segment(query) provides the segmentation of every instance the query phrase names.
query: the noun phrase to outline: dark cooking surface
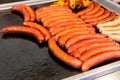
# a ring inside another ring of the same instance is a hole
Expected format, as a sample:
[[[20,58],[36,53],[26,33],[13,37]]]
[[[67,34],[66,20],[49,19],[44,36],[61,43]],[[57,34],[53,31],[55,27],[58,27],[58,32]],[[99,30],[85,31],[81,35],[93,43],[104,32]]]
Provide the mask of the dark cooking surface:
[[[0,4],[13,2],[24,1],[26,0],[1,0],[0,3]]]
[[[80,73],[80,70],[76,70],[72,68],[71,68],[63,63],[59,60],[55,58],[49,50],[47,46],[47,43],[42,44],[38,44],[34,38],[22,35],[3,35],[1,32],[0,34],[0,80],[59,80],[63,78],[64,78]],[[4,27],[14,25],[22,25],[23,19],[19,14],[11,13],[12,12],[6,13],[2,13],[1,11],[0,18],[0,29],[2,29]]]

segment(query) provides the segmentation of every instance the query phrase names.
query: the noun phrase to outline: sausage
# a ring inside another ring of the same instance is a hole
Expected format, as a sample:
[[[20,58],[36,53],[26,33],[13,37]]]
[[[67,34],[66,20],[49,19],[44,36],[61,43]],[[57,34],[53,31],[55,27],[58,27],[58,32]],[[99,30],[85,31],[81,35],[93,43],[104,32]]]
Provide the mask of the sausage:
[[[97,38],[90,38],[92,39],[88,39],[80,41],[72,45],[67,49],[68,53],[72,53],[73,52],[78,48],[83,45],[88,44],[86,43],[90,43],[103,42],[112,42],[113,40],[109,38],[99,38],[101,39]]]
[[[30,16],[30,21],[35,21],[35,14],[34,10],[30,7],[26,5],[25,4],[25,9],[29,12]]]
[[[30,16],[29,12],[25,9],[25,5],[24,4],[20,4],[15,6],[14,5],[11,9],[13,10],[11,11],[16,11],[20,13],[24,16],[24,21],[30,21]]]
[[[53,21],[49,23],[49,26],[62,26],[75,22],[79,20],[79,18],[77,18],[70,16],[72,17],[60,19],[57,20],[57,18],[53,23]],[[86,23],[82,21],[81,21],[80,23]]]
[[[118,44],[114,42],[110,42],[112,43],[105,41],[107,42],[97,42],[93,44],[89,43],[79,47],[80,48],[78,48],[73,52],[72,53],[73,56],[77,58],[81,57],[82,54],[86,51],[90,50],[90,49],[102,46],[109,46],[118,45]]]
[[[45,14],[45,15],[51,12],[63,11],[67,11],[72,12],[72,10],[71,10],[67,7],[68,8],[64,7],[60,6],[62,7],[58,6],[57,6],[56,7],[55,9],[55,6],[54,7],[50,7],[52,8],[50,9],[46,7],[46,10],[39,10],[42,8],[37,9],[35,13],[39,16],[41,15],[41,16]],[[58,7],[60,8],[56,9],[57,7]]]
[[[103,15],[98,17],[98,21],[102,20],[110,15],[112,13],[108,10],[107,9]]]
[[[43,23],[44,26],[51,26],[57,23],[59,24],[59,23],[67,21],[73,19],[75,19],[75,21],[77,21],[76,18],[73,16],[68,16],[70,15],[66,16],[68,15],[64,16],[60,15],[62,16],[54,17],[49,19],[44,22]],[[79,23],[86,23],[83,21],[79,21],[79,20],[78,18]]]
[[[51,11],[43,13],[38,13],[40,12],[36,13],[36,18],[41,21],[42,19],[50,15],[56,14],[57,15],[61,13],[62,16],[63,15],[66,15],[72,13],[72,12],[65,9],[66,10],[59,10]],[[62,14],[62,13],[66,13],[64,14]]]
[[[68,28],[66,29],[62,30],[64,31],[59,32],[55,35],[55,39],[58,40],[60,36],[61,36],[69,32],[79,31],[83,31],[82,32],[87,30],[88,31],[94,31],[93,28]]]
[[[49,28],[50,32],[56,31],[56,29],[60,28],[65,27],[65,30],[67,28],[73,26],[74,28],[76,25],[79,25],[79,27],[87,26],[88,25],[79,21],[67,21],[67,22],[63,22],[58,24],[58,25]],[[74,26],[75,25],[75,26]]]
[[[40,43],[44,41],[44,36],[41,32],[36,29],[31,28],[22,26],[8,26],[10,27],[6,27],[1,30],[1,32],[6,33],[4,34],[11,33],[17,33],[24,34],[32,36],[34,36]]]
[[[55,39],[51,37],[48,41],[48,44],[49,48],[55,56],[56,57],[68,65],[75,68],[80,69],[82,62],[78,59],[75,58],[70,55],[69,55],[59,48],[55,41]]]
[[[51,18],[47,18],[47,17],[49,17],[49,16],[54,14],[54,15],[61,15],[62,14],[62,15],[67,15],[67,14],[72,12],[66,11],[66,10],[62,10],[62,11],[59,10],[55,12],[55,11],[53,12],[52,11],[48,13],[43,13],[43,14],[38,12],[36,13],[36,19],[37,21],[41,21],[43,22],[46,21],[44,19],[45,18],[46,20]],[[65,13],[65,14],[62,14],[62,13]],[[47,19],[46,18],[47,18]]]
[[[106,36],[105,35],[97,34],[86,34],[88,35],[84,34],[82,35],[78,35],[73,37],[68,40],[65,46],[68,50],[68,48],[69,46],[81,40],[83,40],[93,38],[105,38]]]
[[[103,52],[114,50],[120,50],[120,46],[116,45],[118,46],[114,45],[112,46],[102,46],[94,48],[91,49],[85,52],[81,55],[80,60],[84,61],[90,58],[91,57]]]
[[[79,21],[79,18],[76,18],[72,16],[61,16],[53,18],[51,20],[49,19],[42,24],[45,26],[49,26],[47,27],[51,26],[49,27],[53,26],[57,26],[55,25],[60,26],[62,25],[60,24],[66,24],[75,23],[79,22],[80,23],[86,23],[83,21]],[[78,22],[76,22],[76,21],[77,21]]]
[[[77,15],[75,13],[69,12],[68,11],[57,11],[57,12],[51,12],[42,17],[41,22],[45,22],[48,21],[49,22],[51,19],[54,19],[58,17],[63,17],[63,16],[66,17],[66,16],[74,16],[77,17]],[[64,14],[63,14],[64,13]],[[49,21],[48,20],[49,20]]]
[[[96,32],[94,31],[90,31],[84,30],[86,31],[78,31],[80,30],[76,31],[69,32],[61,36],[59,40],[58,40],[60,45],[63,46],[65,45],[68,40],[72,37],[76,35],[84,34],[88,35],[86,34],[94,34]]]
[[[69,7],[65,6],[44,6],[46,7],[38,8],[36,11],[36,13],[40,13],[45,11],[47,14],[49,10],[50,12],[53,11],[57,10],[66,9],[68,10],[69,9],[70,11]]]
[[[23,25],[26,26],[37,29],[41,32],[42,32],[42,33],[45,37],[46,42],[50,37],[51,36],[49,31],[45,28],[39,24],[38,24],[34,22],[24,22]]]
[[[77,29],[77,27],[80,28],[88,27],[89,28],[93,28],[91,25],[87,24],[78,24],[80,25],[77,24],[75,25],[63,26],[59,26],[57,27],[56,25],[56,28],[52,28],[52,26],[49,30],[51,33],[51,35],[54,35],[59,32],[65,29],[70,28],[76,27]]]
[[[110,16],[109,16],[104,19],[99,21],[99,23],[107,22],[112,20],[116,17],[116,13],[115,12],[111,12]]]
[[[91,3],[88,8],[78,12],[77,15],[79,16],[84,15],[84,14],[89,12],[94,8],[94,4],[92,3]]]
[[[98,28],[105,26],[114,26],[120,24],[120,16],[116,16],[114,20],[102,23],[100,23],[97,25],[97,29]]]
[[[109,10],[105,10],[104,14],[92,19],[85,19],[85,22],[89,23],[92,22],[97,22],[102,20],[110,15],[110,11]]]
[[[97,12],[98,12],[98,11],[101,7],[99,3],[94,3],[94,8],[89,12],[84,15],[91,15]]]
[[[100,8],[99,12],[94,13],[96,14],[88,15],[84,15],[80,17],[83,19],[88,19],[95,18],[103,14],[105,10],[106,9]]]
[[[36,12],[36,18],[37,20],[41,20],[41,18],[42,18],[48,14],[48,13],[53,12],[57,12],[62,11],[71,12],[69,13],[73,12],[69,9],[64,7],[56,9],[58,7],[57,5],[56,8],[52,9],[47,9],[43,11],[38,10],[40,9],[36,10],[35,14]]]
[[[83,61],[82,67],[82,71],[86,71],[93,67],[94,66],[95,66],[101,63],[105,62],[109,60],[115,59],[117,59],[115,58],[120,59],[120,51],[118,50],[119,51],[115,50],[116,51],[112,50],[110,51],[104,52],[90,58],[84,62]]]

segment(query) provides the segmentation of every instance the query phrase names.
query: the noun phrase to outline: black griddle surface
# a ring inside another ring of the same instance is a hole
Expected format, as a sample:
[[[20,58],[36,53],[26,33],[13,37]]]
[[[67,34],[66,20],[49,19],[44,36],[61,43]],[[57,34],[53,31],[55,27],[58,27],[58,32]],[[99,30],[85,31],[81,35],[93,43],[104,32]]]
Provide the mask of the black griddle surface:
[[[48,48],[47,42],[46,42],[42,44],[38,44],[34,37],[30,37],[25,35],[18,35],[20,34],[14,35],[10,35],[12,34],[5,35],[1,33],[0,34],[0,80],[59,80],[63,78],[64,78],[80,73],[80,70],[77,70],[70,67],[63,63],[59,60],[52,54]],[[1,29],[8,26],[17,25],[22,25],[23,21],[23,17],[19,14],[14,13],[10,11],[6,11],[8,12],[0,12],[0,29]],[[35,9],[42,6],[46,6],[44,5],[40,5],[36,7],[35,5],[34,9]]]

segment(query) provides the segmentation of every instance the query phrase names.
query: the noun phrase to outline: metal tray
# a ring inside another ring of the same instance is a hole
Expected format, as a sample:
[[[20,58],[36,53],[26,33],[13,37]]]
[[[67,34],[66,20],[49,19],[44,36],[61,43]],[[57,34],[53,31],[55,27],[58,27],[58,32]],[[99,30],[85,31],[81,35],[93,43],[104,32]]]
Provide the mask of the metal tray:
[[[83,73],[79,70],[74,69],[68,66],[56,58],[51,52],[48,48],[47,42],[46,42],[42,44],[38,44],[36,40],[32,37],[20,35],[5,35],[1,33],[0,34],[0,80],[59,80],[63,79],[64,80],[91,80],[97,77],[113,72],[120,69],[120,61],[116,61],[112,63],[100,66],[99,66],[88,71]],[[23,17],[16,13],[12,13],[10,10],[11,6],[16,5],[22,3],[24,3],[30,6],[34,9],[38,9],[37,8],[49,5],[52,2],[57,0],[46,0],[48,1],[40,0],[32,0],[30,1],[24,1],[13,3],[0,5],[0,29],[1,29],[7,26],[16,25],[22,25],[23,21]],[[66,78],[69,77],[71,78]],[[74,75],[76,76],[73,76]]]

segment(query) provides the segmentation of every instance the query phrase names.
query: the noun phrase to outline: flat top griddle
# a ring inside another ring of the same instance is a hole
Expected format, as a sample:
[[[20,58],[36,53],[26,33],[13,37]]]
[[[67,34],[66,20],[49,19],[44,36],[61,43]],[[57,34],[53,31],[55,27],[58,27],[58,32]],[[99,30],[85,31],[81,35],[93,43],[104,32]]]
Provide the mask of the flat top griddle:
[[[39,44],[35,38],[30,36],[17,34],[9,34],[5,35],[1,33],[0,34],[0,80],[62,80],[60,79],[67,80],[93,80],[93,78],[115,71],[120,70],[120,61],[114,62],[110,64],[109,65],[105,63],[105,64],[98,66],[86,72],[81,72],[81,70],[77,70],[68,66],[56,58],[48,48],[47,42],[45,42],[41,44]],[[8,5],[4,5],[2,6],[0,6],[0,30],[5,27],[9,26],[18,25],[22,25],[23,23],[23,17],[22,15],[18,13],[14,13],[9,10],[10,6]],[[40,4],[37,2],[38,3],[33,3],[37,5],[32,5],[30,2],[29,5],[35,10],[38,8],[49,5],[51,3],[49,2]],[[5,7],[4,6],[7,6],[7,8]],[[6,10],[3,10],[4,9]],[[73,76],[74,75],[76,76]],[[70,78],[67,78],[68,77]]]

